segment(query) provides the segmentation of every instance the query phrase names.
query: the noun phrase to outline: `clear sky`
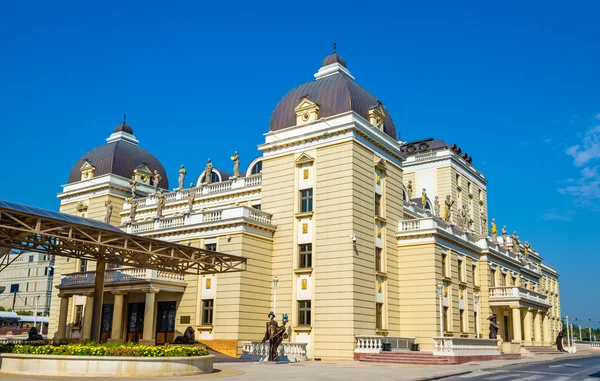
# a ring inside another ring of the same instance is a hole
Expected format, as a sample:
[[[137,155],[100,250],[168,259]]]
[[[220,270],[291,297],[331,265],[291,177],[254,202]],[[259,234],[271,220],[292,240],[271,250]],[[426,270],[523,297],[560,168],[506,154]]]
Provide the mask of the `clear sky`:
[[[244,168],[257,154],[277,102],[293,87],[313,79],[322,59],[331,52],[333,40],[358,83],[382,100],[391,113],[404,141],[434,136],[459,145],[487,177],[490,216],[539,250],[547,263],[559,268],[563,315],[600,321],[597,287],[600,264],[597,215],[600,209],[600,95],[599,3],[594,1],[412,2],[311,2],[85,1],[5,1],[0,6],[0,128],[2,133],[0,198],[57,210],[57,195],[78,158],[92,148],[101,145],[126,113],[140,144],[161,159],[174,185],[180,163],[187,166],[189,178],[198,176],[209,156],[217,166],[230,171],[232,151],[239,150]]]

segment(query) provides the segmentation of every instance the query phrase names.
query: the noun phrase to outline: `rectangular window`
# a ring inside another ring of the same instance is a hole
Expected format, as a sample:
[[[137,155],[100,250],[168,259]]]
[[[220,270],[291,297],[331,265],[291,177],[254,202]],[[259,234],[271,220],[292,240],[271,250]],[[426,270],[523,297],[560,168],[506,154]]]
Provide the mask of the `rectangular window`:
[[[29,262],[33,262],[34,261],[34,257],[35,256],[31,255],[29,257]]]
[[[473,193],[471,192],[472,190],[471,184],[472,183],[468,182],[468,189],[467,187],[468,191],[468,195],[469,194]]]
[[[383,327],[383,303],[376,303],[376,329],[382,329]]]
[[[298,325],[301,326],[310,326],[311,324],[311,301],[299,301],[298,304]]]
[[[474,286],[478,286],[479,284],[477,273],[477,266],[476,264],[472,264],[472,278]]]
[[[74,323],[78,326],[81,326],[82,322],[83,312],[83,305],[76,305],[75,319]]]
[[[212,325],[213,323],[213,310],[214,300],[212,299],[205,299],[207,300],[202,300],[202,325]]]
[[[257,210],[261,210],[261,204],[256,204],[258,205],[253,205],[253,208]]]
[[[49,268],[47,267],[45,267],[44,271],[44,275],[47,276],[49,272]]]
[[[32,276],[31,275],[31,268],[28,268],[28,277]]]
[[[209,244],[205,244],[205,249],[211,251],[217,251],[217,244],[215,243],[211,243]]]
[[[375,252],[375,266],[376,272],[382,272],[382,248],[380,248],[376,247]]]
[[[500,287],[505,286],[505,276],[501,273],[500,272],[499,279],[499,285]]]
[[[464,314],[464,310],[460,310],[459,312],[460,326],[461,332],[465,332],[465,327]]]
[[[313,210],[313,190],[311,189],[301,190],[301,212],[312,212]]]
[[[312,268],[312,244],[301,244],[303,245],[299,245],[299,260],[300,258],[299,268]]]
[[[458,259],[458,276],[459,282],[464,282],[463,269],[463,261],[462,259]]]
[[[478,314],[475,310],[474,315],[474,322],[476,329],[477,332],[478,322]],[[479,338],[478,335],[477,338]]]
[[[451,327],[451,323],[449,317],[449,308],[447,307],[443,307],[444,324],[444,328],[446,332],[450,332],[451,331],[449,327]]]
[[[495,287],[496,285],[496,270],[491,270],[490,275],[491,273],[491,280],[490,278],[491,286],[491,287]]]
[[[442,276],[444,277],[448,277],[447,264],[447,254],[442,253]]]
[[[88,271],[87,270],[87,260],[83,259],[80,259],[80,267],[79,271],[82,272]]]
[[[374,213],[375,211],[375,216],[382,216],[381,211],[381,204],[382,196],[378,194],[375,194],[375,208]]]

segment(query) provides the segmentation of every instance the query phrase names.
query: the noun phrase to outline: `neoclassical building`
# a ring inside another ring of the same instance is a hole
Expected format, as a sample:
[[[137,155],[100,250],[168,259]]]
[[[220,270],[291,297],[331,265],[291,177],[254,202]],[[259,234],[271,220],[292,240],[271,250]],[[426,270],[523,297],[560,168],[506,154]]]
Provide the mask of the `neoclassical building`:
[[[245,169],[233,173],[212,167],[192,179],[193,187],[169,187],[168,177],[158,159],[140,147],[131,127],[123,121],[103,145],[83,155],[73,168],[59,198],[61,212],[107,221],[126,232],[247,257],[247,272],[191,276],[139,269],[115,268],[106,270],[102,331],[102,340],[141,341],[163,345],[192,325],[198,339],[229,354],[241,354],[242,342],[262,340],[268,311],[289,315],[289,341],[307,343],[309,358],[353,358],[359,337],[412,337],[424,351],[433,350],[437,337],[488,338],[488,318],[495,313],[499,326],[500,349],[514,353],[527,346],[550,346],[561,323],[557,271],[546,264],[533,246],[509,232],[503,238],[500,221],[495,235],[489,232],[491,220],[487,205],[487,180],[460,148],[432,138],[413,142],[399,141],[392,117],[382,101],[357,84],[344,61],[336,52],[326,57],[313,80],[289,91],[275,108],[258,157]],[[94,263],[56,258],[55,294],[69,298],[67,337],[89,339]],[[49,333],[58,332],[59,298],[53,298]]]

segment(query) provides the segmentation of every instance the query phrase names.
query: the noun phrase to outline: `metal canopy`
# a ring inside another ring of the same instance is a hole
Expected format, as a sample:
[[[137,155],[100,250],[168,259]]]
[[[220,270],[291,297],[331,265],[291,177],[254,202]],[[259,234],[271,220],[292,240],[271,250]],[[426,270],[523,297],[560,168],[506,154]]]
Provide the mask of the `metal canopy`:
[[[17,257],[11,253],[37,252],[53,255],[97,261],[101,260],[113,264],[181,273],[194,274],[206,274],[245,271],[247,258],[129,234],[109,224],[94,220],[65,214],[20,204],[0,200],[0,272]]]

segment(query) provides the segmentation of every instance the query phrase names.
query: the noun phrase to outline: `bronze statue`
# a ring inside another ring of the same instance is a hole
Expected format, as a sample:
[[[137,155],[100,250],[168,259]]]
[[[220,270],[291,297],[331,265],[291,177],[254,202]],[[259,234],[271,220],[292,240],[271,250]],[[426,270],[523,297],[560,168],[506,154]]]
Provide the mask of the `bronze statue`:
[[[179,189],[182,190],[184,186],[184,184],[185,176],[187,172],[184,166],[185,165],[181,165],[179,172],[179,176],[178,181]]]
[[[181,336],[177,336],[173,342],[173,344],[196,344],[194,327],[188,326],[184,333],[185,334]]]
[[[29,331],[27,341],[31,341],[44,340],[43,336],[40,334],[38,332],[36,327],[32,327]]]
[[[285,331],[285,326],[287,322],[287,315],[283,314],[282,324],[280,327],[275,320],[275,316],[274,312],[270,312],[268,316],[270,319],[270,321],[266,323],[266,331],[262,343],[269,340],[269,350],[268,361],[279,361],[278,347],[284,339],[288,337],[287,333]]]
[[[487,319],[490,320],[489,335],[489,339],[497,339],[497,334],[499,329],[499,325],[496,320],[496,316],[497,315],[493,314]]]
[[[110,223],[110,221],[112,214],[113,207],[111,201],[109,200],[105,202],[106,211],[105,220],[104,218],[105,223]]]
[[[161,179],[161,175],[159,174],[157,170],[154,170],[154,174],[152,177],[152,181],[154,189],[154,195],[156,195],[158,191],[158,189],[159,183]]]
[[[136,188],[137,184],[137,180],[135,179],[135,175],[132,175],[132,177],[129,181],[131,192],[131,198],[134,199],[135,197]]]
[[[531,247],[531,245],[526,241],[523,246],[524,246],[524,253],[525,259],[528,259],[529,254],[529,250]]]
[[[205,182],[207,185],[212,183],[212,174],[213,166],[209,157],[207,164],[205,168]]]
[[[408,201],[411,202],[412,202],[413,191],[412,182],[413,181],[408,181],[407,189],[408,193]]]
[[[564,348],[563,343],[563,339],[565,335],[565,328],[563,328],[558,334],[556,339],[556,343],[557,349],[558,350],[561,352],[567,352]]]
[[[451,219],[451,209],[454,203],[454,200],[451,200],[451,196],[447,194],[445,202],[444,219],[446,221],[450,221]]]
[[[426,188],[423,188],[421,199],[421,208],[424,209],[425,209],[427,197]]]
[[[436,194],[434,202],[434,212],[436,217],[440,217],[440,205],[438,196]]]
[[[495,220],[495,218],[492,219],[491,227],[492,241],[493,243],[497,243],[497,238],[498,232]]]
[[[233,173],[234,171],[233,177],[236,178],[240,177],[239,166],[240,162],[239,161],[239,156],[238,151],[235,151],[235,152],[234,156],[231,156],[231,160],[234,162]]]

